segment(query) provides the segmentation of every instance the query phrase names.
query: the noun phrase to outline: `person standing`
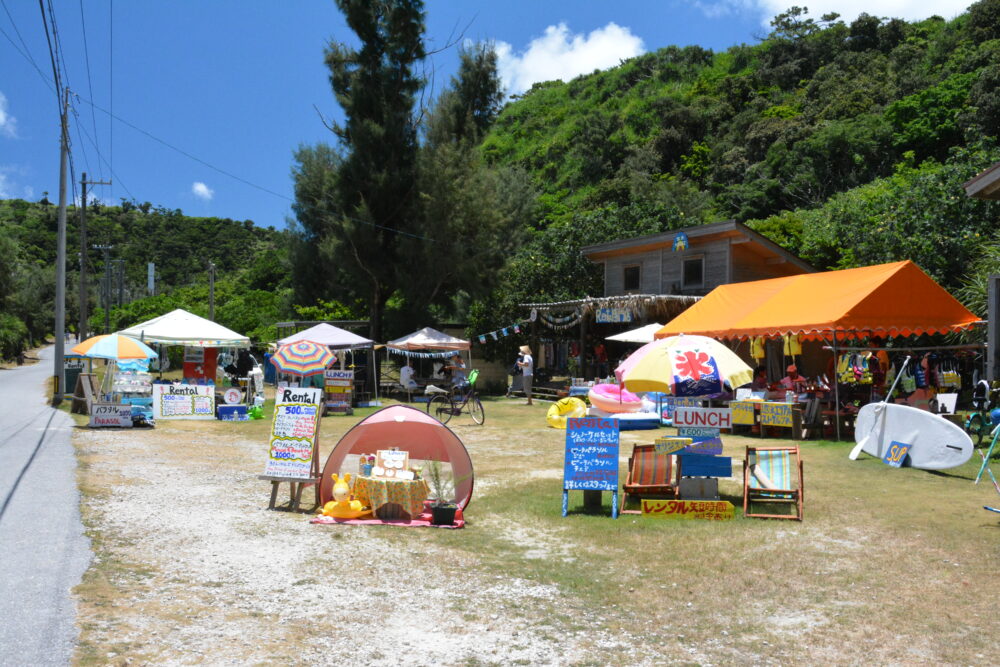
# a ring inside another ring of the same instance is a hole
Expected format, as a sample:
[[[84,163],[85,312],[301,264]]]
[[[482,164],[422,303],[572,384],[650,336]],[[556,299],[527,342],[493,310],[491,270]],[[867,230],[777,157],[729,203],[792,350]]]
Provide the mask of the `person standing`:
[[[534,361],[530,347],[526,345],[522,345],[519,350],[522,356],[517,365],[522,369],[522,388],[527,398],[527,405],[532,405],[532,394],[533,372]]]

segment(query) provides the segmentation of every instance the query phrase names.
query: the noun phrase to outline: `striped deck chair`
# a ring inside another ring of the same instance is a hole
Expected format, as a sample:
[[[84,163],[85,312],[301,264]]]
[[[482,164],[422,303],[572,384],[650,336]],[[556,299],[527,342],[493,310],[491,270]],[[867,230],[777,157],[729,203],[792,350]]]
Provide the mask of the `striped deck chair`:
[[[782,447],[747,447],[743,468],[744,476],[744,500],[743,504],[744,516],[762,518],[774,518],[802,520],[804,495],[803,466],[799,453],[799,449],[797,445]],[[791,513],[777,514],[751,510],[754,504],[763,504],[769,507],[790,506]]]
[[[642,510],[625,510],[626,502],[631,497],[641,502],[641,498],[664,499],[676,499],[678,494],[678,482],[672,481],[675,459],[673,455],[657,450],[656,445],[647,444],[645,445],[634,445],[633,452],[629,459],[627,475],[620,504],[620,513],[640,514]]]

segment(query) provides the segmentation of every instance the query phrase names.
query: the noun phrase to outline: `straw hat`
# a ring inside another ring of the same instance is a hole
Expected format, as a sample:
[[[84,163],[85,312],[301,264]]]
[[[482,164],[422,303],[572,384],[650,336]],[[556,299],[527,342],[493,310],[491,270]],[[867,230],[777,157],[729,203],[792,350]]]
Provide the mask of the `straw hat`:
[[[523,354],[531,355],[532,353],[530,347],[527,345],[524,345],[520,346],[519,351]]]
[[[794,373],[797,372],[797,368],[794,364],[787,366],[786,372],[790,373]]]

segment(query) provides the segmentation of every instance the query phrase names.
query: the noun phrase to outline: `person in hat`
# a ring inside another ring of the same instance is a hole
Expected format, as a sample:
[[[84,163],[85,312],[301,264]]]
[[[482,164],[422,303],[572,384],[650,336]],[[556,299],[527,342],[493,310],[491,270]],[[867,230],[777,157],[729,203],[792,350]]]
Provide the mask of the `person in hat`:
[[[805,378],[804,378],[798,374],[796,365],[792,364],[787,367],[786,372],[788,373],[780,382],[785,389],[799,393],[806,382]]]
[[[451,381],[453,386],[464,389],[468,383],[466,371],[466,365],[459,354],[455,353],[451,358],[450,362],[445,368],[451,371]]]
[[[517,364],[521,368],[523,376],[522,381],[522,388],[527,398],[527,405],[532,405],[532,394],[533,372],[534,363],[531,348],[527,345],[522,345],[519,349],[521,356]]]

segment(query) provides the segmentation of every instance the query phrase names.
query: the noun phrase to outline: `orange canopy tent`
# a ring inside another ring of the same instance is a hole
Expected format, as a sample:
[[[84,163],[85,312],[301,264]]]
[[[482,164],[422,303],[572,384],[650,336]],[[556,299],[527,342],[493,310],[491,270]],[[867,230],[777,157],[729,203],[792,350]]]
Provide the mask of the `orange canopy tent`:
[[[849,338],[869,336],[902,336],[926,333],[943,333],[965,328],[980,320],[911,261],[899,262],[860,268],[809,274],[720,286],[658,331],[654,337],[661,338],[681,334],[695,334],[718,338],[738,338],[795,334]]]

